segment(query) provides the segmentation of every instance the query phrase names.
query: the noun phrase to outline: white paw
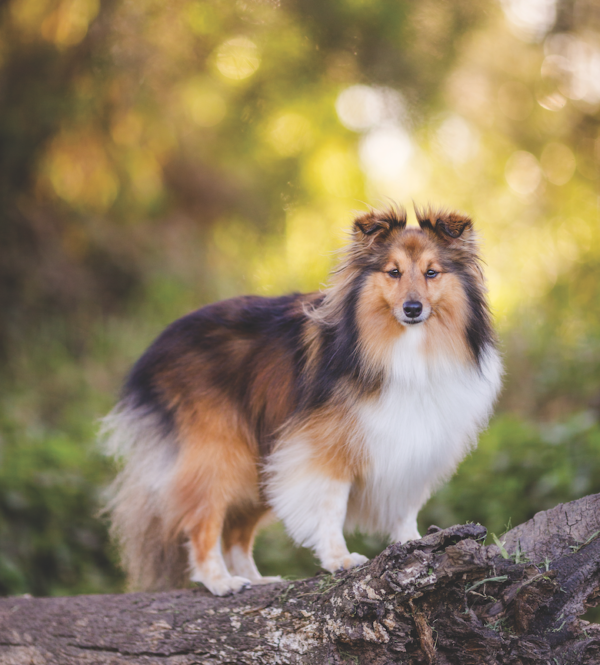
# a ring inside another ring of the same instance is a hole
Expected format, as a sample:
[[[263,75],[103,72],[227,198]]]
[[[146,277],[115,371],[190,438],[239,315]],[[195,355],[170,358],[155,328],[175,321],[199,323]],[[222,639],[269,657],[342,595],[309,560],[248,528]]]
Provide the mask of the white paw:
[[[394,542],[403,544],[412,540],[417,540],[421,538],[417,526],[416,519],[408,519],[398,524],[397,528],[391,533],[391,540]]]
[[[279,576],[262,576],[251,580],[253,585],[261,585],[274,583],[281,582],[282,578]]]
[[[219,596],[224,596],[239,592],[240,591],[251,586],[251,581],[246,578],[237,576],[223,577],[208,580],[206,579],[202,579],[196,574],[191,577],[191,581],[204,584],[209,591],[214,595]]]
[[[323,567],[330,572],[334,572],[341,569],[349,569],[366,563],[369,559],[361,554],[355,553],[349,553],[340,557],[329,559],[322,562]]]
[[[411,530],[401,531],[398,535],[396,542],[403,544],[412,540],[417,540],[421,538],[420,534],[419,534],[418,530],[414,529],[409,529]]]

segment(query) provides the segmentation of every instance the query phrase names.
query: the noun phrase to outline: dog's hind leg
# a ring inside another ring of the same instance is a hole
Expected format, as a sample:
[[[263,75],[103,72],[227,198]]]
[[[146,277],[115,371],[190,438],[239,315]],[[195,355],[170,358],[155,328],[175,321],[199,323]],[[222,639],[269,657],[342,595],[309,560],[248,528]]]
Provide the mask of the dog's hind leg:
[[[230,574],[222,554],[222,539],[230,506],[259,504],[258,476],[255,456],[247,440],[235,425],[237,421],[235,410],[226,410],[226,405],[220,404],[220,410],[209,404],[199,413],[193,413],[184,429],[182,437],[182,450],[172,484],[172,524],[184,531],[189,540],[191,577],[192,581],[201,582],[215,595],[226,595],[240,590],[251,583],[246,574]]]
[[[281,581],[280,576],[262,576],[256,566],[252,555],[254,539],[259,523],[268,510],[265,506],[254,505],[239,509],[230,509],[227,516],[223,532],[223,543],[224,557],[231,574],[249,579],[254,584],[266,584]]]
[[[190,543],[190,554],[191,580],[205,585],[212,594],[222,596],[234,593],[250,585],[251,580],[243,576],[231,575],[226,566],[221,549],[221,534],[223,526],[224,511],[214,511],[208,518],[203,520],[188,532]]]

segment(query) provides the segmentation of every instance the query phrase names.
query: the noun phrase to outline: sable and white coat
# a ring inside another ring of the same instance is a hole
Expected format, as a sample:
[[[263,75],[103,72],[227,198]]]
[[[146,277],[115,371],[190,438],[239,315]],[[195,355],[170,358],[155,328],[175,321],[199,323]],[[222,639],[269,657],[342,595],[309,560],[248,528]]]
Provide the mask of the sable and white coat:
[[[471,220],[463,215],[430,210],[417,212],[420,228],[407,228],[404,211],[371,212],[355,220],[352,241],[326,292],[274,298],[243,297],[210,305],[175,322],[158,338],[133,368],[117,408],[106,420],[105,434],[111,451],[125,461],[108,506],[132,586],[153,589],[184,584],[187,574],[220,595],[269,580],[261,577],[252,559],[253,536],[261,522],[273,511],[296,541],[312,548],[328,571],[364,563],[365,556],[347,551],[343,528],[387,534],[395,542],[418,537],[416,514],[438,484],[452,474],[489,419],[500,385],[501,365],[494,341]]]

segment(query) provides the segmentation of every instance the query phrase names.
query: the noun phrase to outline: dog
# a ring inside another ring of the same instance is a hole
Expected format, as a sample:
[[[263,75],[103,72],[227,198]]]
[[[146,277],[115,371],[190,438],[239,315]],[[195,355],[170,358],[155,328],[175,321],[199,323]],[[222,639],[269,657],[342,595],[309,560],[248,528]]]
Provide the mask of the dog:
[[[131,588],[158,590],[200,581],[216,596],[234,593],[249,585],[274,581],[259,574],[252,557],[254,534],[270,513],[279,518],[295,542],[313,549],[323,568],[331,572],[363,564],[367,558],[346,548],[343,529],[385,534],[395,543],[419,538],[417,514],[434,489],[454,472],[464,456],[476,445],[477,435],[486,426],[501,385],[502,366],[493,331],[473,223],[467,215],[432,209],[416,210],[419,227],[408,227],[405,209],[393,207],[385,211],[372,210],[354,219],[350,242],[325,291],[276,297],[243,296],[208,305],[172,323],[135,364],[124,386],[121,402],[104,421],[104,434],[109,451],[122,460],[122,468],[112,486],[108,508]]]

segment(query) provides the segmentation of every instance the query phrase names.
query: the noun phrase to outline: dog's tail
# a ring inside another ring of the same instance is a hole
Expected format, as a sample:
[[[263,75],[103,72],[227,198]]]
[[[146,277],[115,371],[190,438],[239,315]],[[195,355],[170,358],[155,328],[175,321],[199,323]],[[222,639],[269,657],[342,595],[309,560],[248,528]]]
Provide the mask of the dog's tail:
[[[110,536],[119,544],[122,566],[127,572],[129,590],[160,590],[184,586],[189,578],[188,567],[188,553],[182,534],[174,530],[169,515],[169,489],[177,458],[178,447],[174,435],[154,413],[132,406],[125,399],[102,421],[101,440],[106,452],[116,457],[122,466],[116,478],[108,489],[104,513],[109,515],[111,520]]]

